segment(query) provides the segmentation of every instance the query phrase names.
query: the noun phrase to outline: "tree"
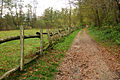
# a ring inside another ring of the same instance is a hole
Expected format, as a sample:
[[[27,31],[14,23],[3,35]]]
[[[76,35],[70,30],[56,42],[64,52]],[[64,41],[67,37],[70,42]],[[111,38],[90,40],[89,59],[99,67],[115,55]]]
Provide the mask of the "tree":
[[[119,20],[118,21],[118,16],[116,15],[119,15],[118,10],[116,5],[115,0],[76,0],[78,1],[73,3],[76,5],[77,15],[78,13],[78,18],[80,18],[80,22],[83,23],[88,24],[88,23],[92,24],[96,24],[94,25],[97,26],[101,27],[103,25],[107,25],[105,24],[110,25],[114,25],[118,24]]]
[[[2,0],[0,1],[1,7],[0,5],[1,11],[0,18],[2,18],[3,14],[3,10],[4,4],[4,0]]]
[[[31,26],[32,14],[32,6],[29,4],[26,5],[27,11],[27,15],[26,20],[27,26]]]

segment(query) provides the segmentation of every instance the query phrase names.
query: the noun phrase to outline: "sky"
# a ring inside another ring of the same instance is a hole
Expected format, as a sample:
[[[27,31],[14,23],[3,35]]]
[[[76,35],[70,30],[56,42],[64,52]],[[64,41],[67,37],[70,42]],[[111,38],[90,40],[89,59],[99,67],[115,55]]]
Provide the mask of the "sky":
[[[37,16],[41,16],[46,8],[53,7],[53,9],[61,10],[61,8],[68,8],[70,6],[68,5],[69,1],[67,0],[37,0],[38,4],[37,5]],[[29,4],[33,4],[33,1],[35,0],[24,0],[25,5],[26,4],[31,3]]]

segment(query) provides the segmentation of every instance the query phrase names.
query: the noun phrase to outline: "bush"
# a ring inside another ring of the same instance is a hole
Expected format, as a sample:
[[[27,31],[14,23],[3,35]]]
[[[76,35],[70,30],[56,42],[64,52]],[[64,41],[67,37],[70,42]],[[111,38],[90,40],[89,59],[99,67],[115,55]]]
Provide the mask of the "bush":
[[[99,39],[99,41],[109,41],[118,45],[120,45],[120,33],[119,29],[120,27],[119,26],[109,27],[102,27],[99,29],[95,27],[91,26],[89,28],[89,33],[97,39]]]

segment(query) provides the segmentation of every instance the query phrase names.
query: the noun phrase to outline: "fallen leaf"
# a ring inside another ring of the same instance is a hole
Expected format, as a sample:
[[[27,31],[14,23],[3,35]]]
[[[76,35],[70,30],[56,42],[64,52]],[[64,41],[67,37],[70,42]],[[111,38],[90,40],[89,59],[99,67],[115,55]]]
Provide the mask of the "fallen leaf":
[[[32,71],[28,71],[32,74],[34,72]]]

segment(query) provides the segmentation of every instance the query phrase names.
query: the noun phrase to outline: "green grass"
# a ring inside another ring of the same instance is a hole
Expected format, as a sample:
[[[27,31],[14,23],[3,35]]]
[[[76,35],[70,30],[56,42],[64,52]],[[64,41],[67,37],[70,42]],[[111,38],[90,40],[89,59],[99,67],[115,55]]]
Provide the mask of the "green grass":
[[[25,67],[24,71],[22,72],[17,71],[17,72],[12,75],[11,78],[7,79],[10,80],[53,80],[58,71],[57,67],[58,69],[58,67],[65,55],[65,53],[69,48],[71,45],[74,38],[78,32],[80,30],[76,30],[78,31],[75,31],[68,36],[61,39],[60,42],[53,46],[53,49],[49,51],[45,51],[43,52],[47,55],[44,55],[44,56],[37,59],[33,62],[26,66]]]
[[[119,40],[120,42],[120,35],[119,31],[116,30],[112,28],[105,28],[105,27],[102,29],[103,28],[99,29],[92,27],[90,27],[88,30],[88,34],[90,34],[97,42],[105,44],[106,46],[119,45],[120,45]]]
[[[109,51],[111,51],[111,55],[119,58],[116,59],[120,62],[120,52],[119,54],[120,50],[120,42],[119,44],[120,40],[120,34],[118,30],[120,29],[108,28],[99,29],[92,27],[91,26],[88,30],[88,33],[96,42],[105,47],[108,48]]]
[[[19,65],[20,59],[20,42],[19,40],[15,40],[13,41],[12,41],[0,44],[0,76],[3,74],[7,71],[12,69],[13,68],[17,67]],[[35,39],[25,39],[24,45],[25,47],[25,51],[24,49],[25,53],[25,61],[27,61],[31,59],[31,56],[32,58],[35,54],[35,52],[39,50],[40,42],[41,41],[37,38],[33,38]],[[19,30],[14,30],[10,31],[0,31],[0,38],[5,38],[11,36],[18,36],[19,34]],[[25,30],[25,35],[35,35],[36,32],[39,32],[39,29],[33,29],[31,30]],[[44,37],[44,42],[45,44],[48,43],[47,36],[46,34]],[[44,32],[46,31],[45,29]]]

